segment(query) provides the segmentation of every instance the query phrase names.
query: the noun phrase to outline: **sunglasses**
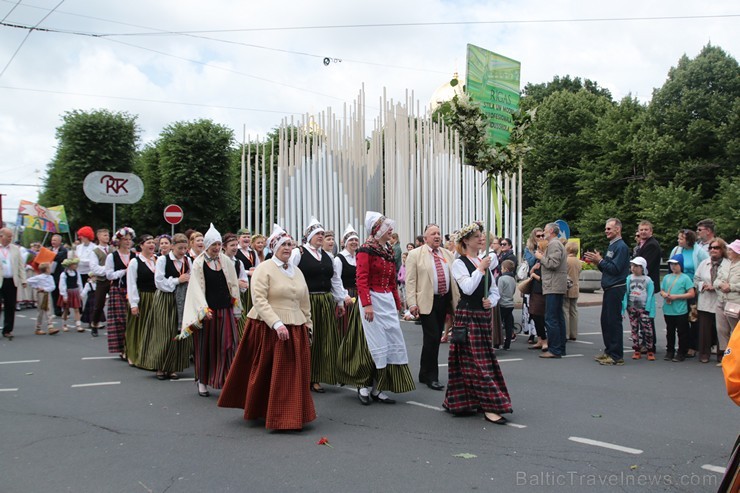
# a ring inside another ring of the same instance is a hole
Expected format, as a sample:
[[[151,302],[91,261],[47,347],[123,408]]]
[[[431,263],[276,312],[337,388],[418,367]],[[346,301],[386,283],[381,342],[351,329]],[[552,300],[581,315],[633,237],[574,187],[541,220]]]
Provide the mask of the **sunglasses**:
[[[537,234],[536,237],[539,238],[543,238],[546,236],[543,234]]]
[[[721,247],[719,246],[710,246],[709,249],[712,250],[721,250]]]
[[[508,243],[503,242],[499,244],[501,245],[499,246],[508,246]]]

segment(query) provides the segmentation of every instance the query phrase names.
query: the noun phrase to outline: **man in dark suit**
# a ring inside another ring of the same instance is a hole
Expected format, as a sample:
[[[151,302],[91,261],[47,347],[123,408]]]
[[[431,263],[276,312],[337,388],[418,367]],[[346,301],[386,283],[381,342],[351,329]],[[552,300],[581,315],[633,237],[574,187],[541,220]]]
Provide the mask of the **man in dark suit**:
[[[55,289],[52,293],[52,297],[55,315],[60,318],[62,314],[61,307],[57,306],[57,302],[59,297],[59,279],[64,269],[62,262],[68,258],[68,252],[62,243],[62,236],[58,234],[54,234],[51,238],[51,249],[56,255],[52,267],[52,273],[55,283]]]

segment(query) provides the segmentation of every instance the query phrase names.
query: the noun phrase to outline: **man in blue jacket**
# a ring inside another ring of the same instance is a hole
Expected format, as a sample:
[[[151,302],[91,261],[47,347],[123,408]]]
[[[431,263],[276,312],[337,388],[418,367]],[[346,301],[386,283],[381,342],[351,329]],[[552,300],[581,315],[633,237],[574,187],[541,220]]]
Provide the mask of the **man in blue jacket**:
[[[606,253],[603,257],[598,251],[585,253],[585,259],[596,264],[602,273],[601,287],[604,293],[602,302],[601,321],[601,327],[605,348],[603,354],[595,358],[601,365],[610,366],[615,365],[619,366],[624,365],[623,352],[623,342],[621,308],[621,304],[626,291],[626,278],[629,273],[630,250],[621,238],[622,222],[616,218],[609,218],[605,226],[605,234],[610,243]]]

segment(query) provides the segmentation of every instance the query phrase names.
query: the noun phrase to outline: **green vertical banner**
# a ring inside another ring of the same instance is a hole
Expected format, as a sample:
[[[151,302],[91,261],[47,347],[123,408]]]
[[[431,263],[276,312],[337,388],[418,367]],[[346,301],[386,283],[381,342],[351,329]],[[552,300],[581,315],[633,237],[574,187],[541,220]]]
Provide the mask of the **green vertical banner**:
[[[491,143],[507,144],[514,126],[512,114],[519,110],[520,91],[520,62],[519,62],[468,43],[467,48],[467,71],[466,90],[471,99],[479,104],[482,110],[487,116],[489,120],[489,138]]]

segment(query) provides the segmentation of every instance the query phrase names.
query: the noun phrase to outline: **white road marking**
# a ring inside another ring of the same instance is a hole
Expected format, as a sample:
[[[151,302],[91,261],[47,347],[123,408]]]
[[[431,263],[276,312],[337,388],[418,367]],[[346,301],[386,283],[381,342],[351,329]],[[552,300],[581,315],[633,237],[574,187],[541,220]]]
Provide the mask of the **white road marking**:
[[[520,358],[509,358],[507,359],[498,359],[498,362],[510,362],[521,361],[524,359]]]
[[[514,423],[509,422],[505,425],[508,426],[521,429],[526,428],[528,427],[525,425]]]
[[[82,357],[81,360],[97,360],[116,359],[120,359],[119,356],[98,356],[96,357]]]
[[[407,404],[413,405],[421,407],[438,411],[444,411],[444,409],[443,408],[414,401],[406,401]]]
[[[445,363],[444,364],[440,364],[437,366],[442,367],[446,367],[449,365]]]
[[[101,382],[93,383],[77,384],[71,385],[72,388],[91,387],[98,386],[117,385],[121,383],[120,381],[114,381],[112,382]]]
[[[14,364],[29,363],[33,363],[40,362],[40,360],[18,360],[16,361],[8,361],[0,362],[0,364]]]
[[[26,317],[28,316],[20,314],[16,314],[16,317],[24,318],[28,318]]]
[[[194,377],[190,377],[190,378],[169,379],[170,381],[179,382],[191,382],[195,381],[195,379]]]
[[[583,444],[595,446],[619,451],[631,454],[638,455],[643,453],[643,450],[631,448],[605,442],[590,439],[586,438],[570,436],[568,440]]]
[[[602,332],[587,332],[583,333],[579,332],[578,335],[602,335]],[[622,332],[625,333],[631,333],[631,330],[626,330]]]
[[[18,388],[3,388],[5,389],[0,389],[0,392],[15,392],[19,390]]]
[[[581,354],[569,354],[561,357],[564,358],[569,358],[582,357],[585,355]]]
[[[710,465],[711,464],[706,464],[701,466],[702,469],[718,473],[723,474],[727,471],[725,467]]]
[[[574,343],[585,344],[592,345],[595,343],[586,341],[578,340],[574,340],[576,341],[567,341],[570,343]]]

